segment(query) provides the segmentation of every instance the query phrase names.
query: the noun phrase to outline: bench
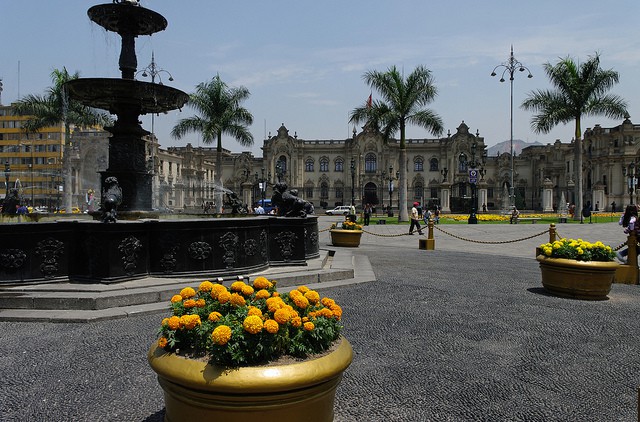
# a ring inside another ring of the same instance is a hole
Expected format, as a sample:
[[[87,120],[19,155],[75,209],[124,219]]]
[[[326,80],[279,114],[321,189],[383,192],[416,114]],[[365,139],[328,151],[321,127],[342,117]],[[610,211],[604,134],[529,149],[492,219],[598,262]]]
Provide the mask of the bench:
[[[539,219],[539,218],[532,217],[526,218],[521,218],[519,217],[515,219],[515,224],[517,224],[521,221],[531,221],[532,224],[536,224]]]

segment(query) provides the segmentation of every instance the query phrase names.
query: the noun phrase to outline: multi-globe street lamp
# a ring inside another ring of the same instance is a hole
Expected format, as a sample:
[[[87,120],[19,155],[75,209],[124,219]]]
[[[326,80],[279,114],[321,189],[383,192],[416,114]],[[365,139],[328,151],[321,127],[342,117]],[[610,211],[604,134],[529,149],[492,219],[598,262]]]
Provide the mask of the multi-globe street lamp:
[[[627,176],[627,184],[629,195],[630,200],[629,204],[633,204],[633,195],[636,190],[637,192],[638,177],[640,177],[640,169],[636,163],[633,161],[627,166],[629,167],[622,166],[623,176]]]
[[[351,204],[349,205],[355,205],[355,191],[354,187],[355,183],[355,170],[356,172],[355,164],[355,160],[352,156],[350,163],[351,177],[352,181],[351,186]]]
[[[511,184],[510,189],[510,203],[511,207],[515,206],[514,163],[513,132],[513,85],[514,77],[516,70],[523,73],[526,69],[528,73],[528,78],[532,78],[533,76],[529,69],[520,62],[515,59],[513,52],[513,46],[511,46],[511,53],[508,62],[499,65],[495,67],[491,74],[492,77],[497,75],[496,70],[503,68],[501,76],[500,82],[505,82],[505,77],[508,73],[510,84],[510,164],[511,168],[510,181]]]

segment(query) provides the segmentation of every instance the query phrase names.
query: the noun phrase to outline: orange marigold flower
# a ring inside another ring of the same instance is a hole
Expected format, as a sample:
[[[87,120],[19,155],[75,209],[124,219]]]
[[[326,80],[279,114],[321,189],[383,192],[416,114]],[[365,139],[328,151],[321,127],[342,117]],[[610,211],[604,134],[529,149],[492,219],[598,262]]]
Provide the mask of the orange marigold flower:
[[[339,305],[335,304],[330,307],[330,308],[333,314],[338,320],[341,319],[342,313],[343,312],[341,307]]]
[[[330,307],[330,306],[335,304],[335,301],[332,299],[325,297],[321,300],[322,305],[323,305],[326,307]]]
[[[231,298],[231,293],[227,291],[223,291],[225,292],[221,292],[218,296],[218,301],[222,304],[228,303]]]
[[[184,299],[188,299],[194,297],[196,294],[195,290],[193,288],[189,287],[184,287],[180,292],[180,296]]]
[[[168,342],[168,341],[165,337],[161,337],[158,339],[158,343],[157,343],[159,348],[164,348],[167,346]]]
[[[302,319],[298,316],[296,316],[291,319],[291,325],[295,328],[299,328],[302,324]]]
[[[263,327],[263,323],[261,318],[254,315],[246,317],[243,323],[243,327],[245,331],[249,332],[251,334],[256,334],[262,331]]]
[[[272,285],[272,284],[266,277],[260,276],[254,280],[253,284],[254,288],[259,289],[267,289],[273,286]]]
[[[213,283],[209,282],[211,281],[205,280],[207,281],[203,281],[199,286],[198,290],[204,292],[209,292],[211,291],[213,287]]]
[[[272,319],[269,319],[264,322],[263,326],[266,331],[271,334],[274,334],[278,332],[279,328],[279,326],[278,322]]]
[[[304,294],[304,297],[308,299],[309,302],[315,305],[316,304],[320,301],[320,299],[319,295],[316,291],[310,290]]]
[[[223,346],[227,344],[231,337],[232,333],[231,328],[225,325],[220,325],[214,329],[211,335],[211,339],[215,344]]]
[[[232,293],[230,297],[230,301],[232,305],[237,306],[244,306],[246,303],[245,299],[240,294],[236,293]]]
[[[220,320],[222,316],[223,315],[219,312],[214,311],[209,314],[208,319],[209,321],[216,322]]]
[[[211,297],[214,299],[218,299],[219,294],[228,291],[226,287],[220,284],[214,284],[211,290]]]
[[[322,308],[316,313],[316,317],[317,316],[328,318],[332,318],[333,316],[333,312],[328,308]]]
[[[280,293],[276,291],[275,290],[272,294],[273,297],[279,297],[280,295]]]
[[[301,292],[303,294],[307,293],[310,289],[306,286],[302,285],[304,286],[297,287],[299,288],[297,290]]]
[[[171,330],[177,330],[179,327],[180,329],[180,317],[176,316],[171,316],[168,320],[168,325]]]
[[[264,289],[260,289],[262,290],[257,291],[255,297],[257,299],[266,299],[270,297],[270,293],[266,290]]]
[[[311,322],[305,322],[303,326],[304,330],[307,331],[312,331],[315,327],[315,325]]]
[[[252,306],[250,306],[248,310],[248,314],[246,315],[255,315],[257,316],[262,317],[262,312],[259,308]]]
[[[304,323],[309,321],[309,318],[305,316],[305,317],[302,318],[302,322]]]
[[[203,308],[201,307],[205,307],[206,303],[205,299],[201,298],[196,300],[196,307]]]
[[[273,317],[277,322],[281,324],[285,324],[291,319],[291,315],[289,311],[285,308],[281,308],[277,310],[276,310]]]
[[[238,292],[242,291],[243,287],[247,285],[243,282],[241,281],[237,281],[233,283],[232,283],[230,287],[230,290],[233,291]]]
[[[302,292],[301,292],[298,290],[293,290],[289,292],[289,297],[292,298],[302,296]]]
[[[201,321],[199,315],[193,315],[187,314],[189,315],[184,315],[180,317],[181,321],[181,326],[189,330],[194,328],[198,325],[201,325]]]
[[[182,297],[181,295],[173,295],[171,299],[171,303],[176,303],[181,302],[183,298]]]
[[[246,285],[242,287],[241,292],[244,296],[251,296],[254,292],[254,288],[248,285]]]
[[[196,306],[196,301],[192,299],[188,299],[184,301],[184,307],[187,308],[192,308]]]
[[[273,313],[274,312],[278,309],[282,308],[285,304],[284,303],[280,297],[271,297],[266,300],[266,304],[269,311]]]
[[[303,296],[301,295],[299,296],[293,297],[293,300],[296,306],[302,309],[306,309],[309,305],[309,300]]]
[[[162,321],[161,325],[163,326],[168,325],[169,318],[164,318]]]

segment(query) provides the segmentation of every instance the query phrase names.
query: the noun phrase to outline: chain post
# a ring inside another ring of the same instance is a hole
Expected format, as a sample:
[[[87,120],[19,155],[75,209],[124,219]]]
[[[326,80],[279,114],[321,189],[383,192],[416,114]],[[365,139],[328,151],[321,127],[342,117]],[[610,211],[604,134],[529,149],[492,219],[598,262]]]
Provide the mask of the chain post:
[[[556,227],[555,223],[550,223],[549,236],[549,243],[552,243],[556,241],[557,234]]]
[[[428,236],[426,242],[426,250],[435,250],[434,226],[434,222],[433,219],[429,218],[428,223]]]

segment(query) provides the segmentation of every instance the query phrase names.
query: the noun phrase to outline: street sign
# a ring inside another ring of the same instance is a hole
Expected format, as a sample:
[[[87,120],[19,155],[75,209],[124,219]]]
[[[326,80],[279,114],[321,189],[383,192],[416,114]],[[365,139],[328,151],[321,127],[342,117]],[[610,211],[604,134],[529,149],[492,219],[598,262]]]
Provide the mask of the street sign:
[[[469,172],[469,183],[473,184],[477,183],[478,170],[474,169],[470,169]]]

